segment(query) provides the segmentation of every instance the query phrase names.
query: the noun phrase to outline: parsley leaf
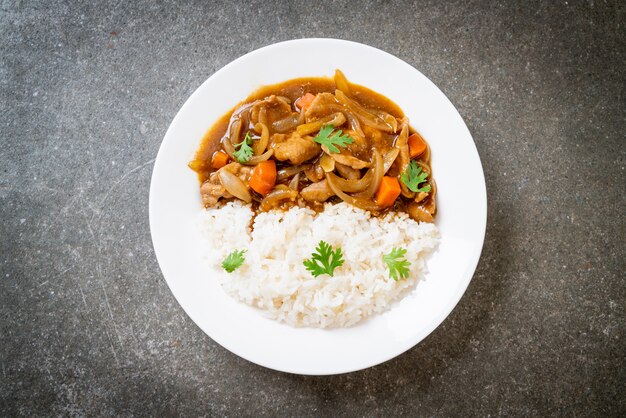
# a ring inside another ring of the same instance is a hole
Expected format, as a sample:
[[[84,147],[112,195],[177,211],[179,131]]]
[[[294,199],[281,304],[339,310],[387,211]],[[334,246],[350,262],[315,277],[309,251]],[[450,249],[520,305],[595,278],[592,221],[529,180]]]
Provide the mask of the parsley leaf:
[[[343,265],[344,261],[342,258],[342,251],[340,247],[335,250],[327,243],[325,241],[321,240],[316,248],[316,252],[312,253],[311,259],[304,260],[303,264],[307,270],[311,272],[314,277],[324,274],[327,274],[333,277],[335,268]]]
[[[326,145],[330,153],[339,153],[340,151],[337,147],[337,145],[345,148],[349,144],[353,143],[353,139],[348,135],[343,135],[341,130],[336,131],[335,133],[331,135],[335,127],[331,124],[322,126],[319,132],[314,138],[314,141],[322,145]]]
[[[241,250],[239,251],[235,250],[229,254],[223,261],[221,265],[228,273],[232,273],[236,269],[238,268],[244,263],[245,259],[244,252],[245,254],[246,250]]]
[[[420,188],[418,184],[425,182],[428,176],[427,172],[422,172],[422,167],[412,160],[407,168],[406,172],[401,174],[401,180],[411,191],[416,192],[430,192],[431,186],[428,184]]]
[[[249,132],[247,132],[242,142],[234,145],[235,149],[234,155],[236,159],[240,163],[244,163],[249,161],[253,155],[253,150],[250,146],[252,142],[252,139]]]
[[[400,248],[393,248],[389,254],[383,255],[383,259],[387,265],[389,269],[390,277],[397,281],[401,278],[407,278],[409,274],[409,268],[410,264],[404,257],[407,251],[406,249]]]

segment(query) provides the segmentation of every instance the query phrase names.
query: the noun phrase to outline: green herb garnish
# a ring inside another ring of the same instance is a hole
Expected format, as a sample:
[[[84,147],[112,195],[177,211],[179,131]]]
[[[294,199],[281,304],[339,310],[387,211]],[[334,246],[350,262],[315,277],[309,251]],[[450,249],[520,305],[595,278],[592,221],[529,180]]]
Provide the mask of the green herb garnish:
[[[409,274],[409,268],[410,264],[404,257],[407,251],[406,249],[400,248],[393,248],[389,254],[383,255],[383,259],[388,266],[391,278],[397,281],[401,278],[407,278]]]
[[[345,148],[349,144],[353,143],[353,139],[348,135],[343,135],[341,130],[336,131],[335,133],[331,135],[333,132],[334,128],[333,124],[323,125],[319,132],[314,138],[314,141],[322,145],[326,145],[330,153],[339,153],[340,151],[337,147],[337,145]]]
[[[422,171],[422,167],[412,160],[407,168],[406,172],[401,174],[401,180],[411,191],[416,192],[425,192],[427,193],[431,191],[431,186],[428,184],[420,188],[418,184],[425,182],[428,176],[428,173]]]
[[[343,265],[344,261],[342,258],[342,251],[339,246],[335,251],[329,244],[322,240],[316,248],[316,252],[312,253],[311,259],[304,260],[303,263],[307,270],[311,272],[314,277],[324,274],[327,274],[333,277],[335,268]]]
[[[252,158],[253,154],[253,150],[250,146],[252,143],[252,139],[249,132],[247,132],[242,142],[234,145],[236,150],[234,153],[235,159],[240,163],[246,163]]]
[[[235,250],[229,254],[223,261],[221,265],[228,273],[232,273],[236,269],[238,268],[244,263],[245,259],[244,252],[245,254],[246,250]]]

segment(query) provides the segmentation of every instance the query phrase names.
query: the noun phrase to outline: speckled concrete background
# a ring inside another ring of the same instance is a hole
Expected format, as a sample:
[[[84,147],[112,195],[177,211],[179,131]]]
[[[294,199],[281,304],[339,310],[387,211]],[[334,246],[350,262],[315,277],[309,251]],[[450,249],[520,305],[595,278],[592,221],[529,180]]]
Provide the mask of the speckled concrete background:
[[[617,416],[626,414],[625,272],[626,152],[625,94],[626,8],[619,2],[434,2],[397,4],[373,1],[319,5],[312,1],[286,6],[258,0],[247,5],[140,1],[131,2],[13,1],[0,1],[0,284],[0,415],[312,415],[435,416],[538,415]],[[147,205],[151,167],[168,124],[188,96],[214,71],[246,52],[277,41],[309,36],[345,38],[379,47],[409,62],[435,82],[459,109],[475,139],[484,165],[489,197],[489,222],[482,260],[466,294],[446,322],[418,346],[398,358],[368,370],[334,377],[303,377],[271,371],[242,360],[214,343],[191,322],[171,295],[157,265],[150,240]]]

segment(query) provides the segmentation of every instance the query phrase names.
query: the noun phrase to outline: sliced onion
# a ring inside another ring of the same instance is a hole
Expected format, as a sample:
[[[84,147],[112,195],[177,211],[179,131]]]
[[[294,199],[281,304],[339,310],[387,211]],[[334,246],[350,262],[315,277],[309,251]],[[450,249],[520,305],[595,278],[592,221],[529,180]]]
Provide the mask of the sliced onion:
[[[296,128],[300,121],[300,113],[293,113],[283,119],[277,120],[272,123],[272,130],[275,132],[282,133],[287,132]]]
[[[225,151],[232,159],[236,160],[234,153],[235,149],[231,138],[238,138],[240,134],[241,128],[241,121],[237,119],[231,122],[229,129],[229,134],[224,136],[222,139],[222,145]]]
[[[400,151],[398,148],[394,148],[384,156],[384,173],[386,174],[389,169],[390,169],[397,157]]]
[[[334,81],[337,89],[338,89],[348,94],[350,93],[350,89],[348,80],[347,79],[343,73],[338,69],[336,69],[334,77]]]
[[[430,156],[431,152],[429,144],[426,144],[426,150],[419,156],[420,160],[425,161],[430,161]]]
[[[278,170],[277,175],[277,181],[282,181],[288,178],[309,168],[310,168],[310,164],[303,164],[305,165],[289,166],[280,170]]]
[[[256,132],[261,132],[260,140],[253,142],[252,147],[255,155],[259,155],[263,153],[266,149],[269,142],[269,130],[265,124],[258,122],[254,128]]]
[[[300,178],[300,173],[297,173],[291,180],[289,184],[289,188],[293,190],[298,191],[299,182]]]
[[[252,165],[256,165],[263,161],[267,160],[273,155],[274,151],[275,150],[271,149],[260,155],[252,157],[251,159],[246,162],[242,162],[242,164],[250,166]]]
[[[378,151],[379,150],[374,149],[373,153],[372,178],[368,188],[358,195],[358,197],[371,198],[376,192],[380,186],[382,179],[384,175],[384,164],[383,159]]]
[[[344,114],[352,130],[362,137],[366,137],[360,125],[360,123],[358,119],[353,113],[348,110],[347,109],[344,113]]]
[[[401,131],[396,140],[393,146],[400,151],[398,156],[400,165],[400,173],[405,173],[410,163],[410,157],[408,143],[408,120],[405,116],[402,121],[402,126]],[[415,192],[412,192],[401,180],[400,183],[402,195],[412,200],[415,196]]]
[[[307,169],[303,170],[308,180],[314,183],[321,181],[325,176],[325,172],[323,170],[319,165],[320,164],[313,164],[315,165],[310,165]]]
[[[396,118],[392,115],[384,111],[380,110],[372,110],[371,112],[375,115],[381,119],[390,126],[393,130],[393,132],[397,132],[398,128],[398,119]]]
[[[278,185],[261,201],[260,206],[261,211],[267,211],[273,208],[278,206],[279,203],[285,200],[294,200],[297,196],[298,192],[284,185]]]
[[[336,113],[338,112],[343,113],[349,125],[351,130],[352,130],[362,137],[366,137],[361,127],[361,125],[358,119],[350,109],[343,105],[336,102],[335,96],[328,93],[323,94],[327,94],[335,100],[334,103],[328,104],[320,104],[317,108],[313,108],[312,104],[306,112],[307,118],[311,118],[314,114],[320,113],[324,114],[330,112]]]
[[[333,114],[309,123],[304,124],[297,127],[297,132],[302,136],[310,134],[318,131],[325,125],[333,125],[335,128],[345,123],[346,119],[343,113],[338,112]]]
[[[350,180],[344,179],[340,177],[335,176],[335,183],[342,191],[351,193],[356,192],[360,192],[366,189],[370,185],[373,175],[373,167],[367,171],[367,173],[360,179],[354,180]]]
[[[306,119],[306,109],[304,108],[303,107],[299,113],[298,120],[298,122],[297,120],[298,125],[305,123]]]
[[[267,114],[267,109],[266,107],[262,107],[259,111],[258,118],[258,122],[262,123],[267,126],[268,125]]]
[[[429,193],[427,192],[418,192],[414,200],[417,203],[419,203],[423,201],[427,198],[428,198]]]
[[[355,169],[360,169],[370,167],[371,164],[365,161],[359,159],[349,154],[344,152],[338,153],[330,153],[329,149],[323,144],[322,149],[323,151],[337,162],[347,166],[349,166]]]
[[[385,132],[391,133],[395,132],[394,127],[389,124],[383,119],[377,115],[372,113],[368,110],[353,100],[349,98],[340,90],[336,90],[335,94],[339,102],[343,104],[347,108],[352,111],[359,120],[362,123]]]
[[[382,209],[373,201],[369,199],[360,198],[351,196],[347,194],[340,190],[336,183],[337,177],[332,173],[327,173],[326,178],[329,186],[334,193],[344,201],[352,205],[360,208],[365,210],[374,211],[378,211]]]
[[[428,199],[424,205],[423,206],[430,214],[434,216],[436,213],[436,201],[437,187],[435,182],[434,179],[430,178],[427,183],[431,185],[431,190],[429,193]]]
[[[252,199],[250,194],[245,183],[241,179],[231,172],[226,170],[220,169],[217,173],[221,184],[229,193],[238,198],[246,202],[246,203],[250,203]]]
[[[327,154],[325,153],[320,157],[319,164],[325,172],[332,172],[335,168],[335,160]]]

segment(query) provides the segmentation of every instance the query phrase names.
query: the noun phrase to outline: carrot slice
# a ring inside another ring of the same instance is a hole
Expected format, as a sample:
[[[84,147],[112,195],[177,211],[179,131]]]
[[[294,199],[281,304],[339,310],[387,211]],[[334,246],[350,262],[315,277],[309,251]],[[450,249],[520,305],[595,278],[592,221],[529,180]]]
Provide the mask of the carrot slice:
[[[248,185],[254,190],[262,195],[267,194],[275,185],[277,175],[276,164],[274,160],[267,160],[257,164],[253,171]]]
[[[400,195],[401,191],[400,185],[396,177],[384,176],[382,180],[378,190],[376,194],[376,202],[379,206],[383,207],[387,207],[391,206],[395,202],[396,198]]]
[[[415,133],[408,137],[408,142],[410,158],[414,158],[420,156],[426,149],[427,145],[426,143],[419,133]]]
[[[306,93],[296,101],[295,105],[301,110],[303,109],[305,110],[309,108],[316,96],[310,93]]]
[[[227,154],[222,151],[216,151],[212,156],[211,163],[212,167],[216,169],[222,168],[224,166],[228,163],[229,157]]]

